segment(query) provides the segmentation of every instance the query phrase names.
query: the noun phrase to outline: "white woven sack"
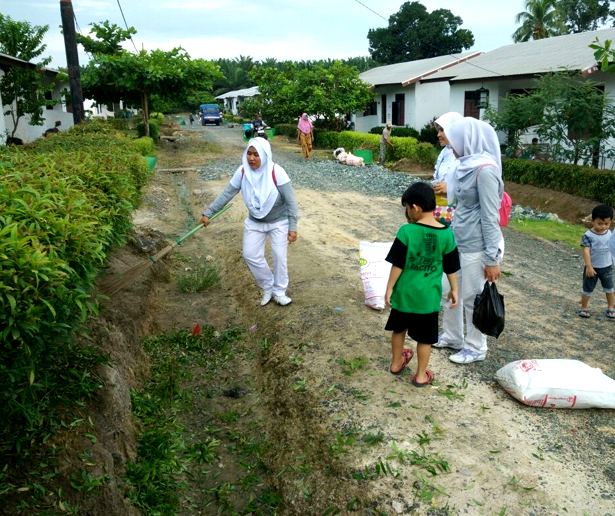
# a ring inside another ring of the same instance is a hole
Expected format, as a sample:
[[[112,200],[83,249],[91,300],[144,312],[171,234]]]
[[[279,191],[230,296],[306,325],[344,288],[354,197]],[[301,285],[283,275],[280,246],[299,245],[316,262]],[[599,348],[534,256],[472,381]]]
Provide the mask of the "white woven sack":
[[[384,261],[392,245],[392,242],[376,242],[360,241],[359,246],[359,253],[360,275],[364,288],[365,304],[370,307],[377,310],[383,310],[385,307],[385,300],[386,288],[391,268],[391,263]]]
[[[538,359],[536,360],[522,360],[511,362],[498,370],[495,376],[500,385],[512,396],[523,404],[536,407],[553,408],[615,408],[615,381],[606,375],[598,368],[593,368],[579,360],[555,359]]]

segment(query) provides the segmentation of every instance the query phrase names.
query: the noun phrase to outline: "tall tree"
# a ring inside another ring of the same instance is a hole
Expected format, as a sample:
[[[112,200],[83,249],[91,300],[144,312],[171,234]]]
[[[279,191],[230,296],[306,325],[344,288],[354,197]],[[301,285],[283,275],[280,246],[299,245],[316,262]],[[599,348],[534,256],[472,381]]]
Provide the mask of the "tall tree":
[[[400,10],[389,18],[389,28],[370,29],[368,35],[370,55],[377,63],[390,64],[434,57],[454,53],[458,53],[471,47],[474,43],[474,37],[471,31],[459,28],[463,23],[462,19],[446,9],[437,9],[430,13],[421,3],[415,1],[402,4]]]
[[[26,22],[16,21],[9,17],[0,14],[0,52],[34,64],[36,68],[14,66],[6,69],[4,74],[0,81],[0,94],[6,109],[2,115],[10,115],[14,126],[10,137],[14,137],[22,117],[30,115],[30,125],[42,125],[44,120],[43,113],[43,108],[46,104],[45,93],[51,91],[52,85],[48,77],[41,73],[41,69],[52,61],[50,57],[44,58],[37,62],[35,61],[46,51],[46,46],[42,43],[44,36],[48,30],[48,26],[36,26]]]
[[[610,10],[610,0],[557,0],[557,8],[569,33],[574,33],[597,30],[600,27],[605,25],[612,14]]]
[[[546,38],[567,33],[560,11],[556,8],[557,4],[557,0],[526,0],[525,5],[526,10],[517,14],[514,21],[521,24],[513,34],[512,37],[514,42],[522,42]]]
[[[191,60],[188,54],[181,48],[175,48],[170,51],[154,50],[150,52],[143,50],[136,55],[125,51],[115,54],[98,54],[93,57],[83,71],[82,78],[84,93],[98,102],[107,103],[123,100],[131,104],[141,104],[146,131],[148,131],[149,108],[152,95],[156,95],[161,99],[184,98],[195,94],[195,91],[211,91],[214,81],[221,76],[218,66],[210,62],[202,60]]]
[[[253,72],[253,77],[259,88],[260,93],[257,99],[242,104],[242,114],[251,118],[259,110],[268,124],[281,123],[289,123],[296,120],[302,112],[307,112],[318,117],[328,127],[339,129],[343,125],[345,113],[363,110],[373,99],[373,94],[368,86],[359,78],[357,69],[336,61],[327,66],[321,64],[300,68],[296,64],[287,63],[284,71],[274,67],[256,67]]]

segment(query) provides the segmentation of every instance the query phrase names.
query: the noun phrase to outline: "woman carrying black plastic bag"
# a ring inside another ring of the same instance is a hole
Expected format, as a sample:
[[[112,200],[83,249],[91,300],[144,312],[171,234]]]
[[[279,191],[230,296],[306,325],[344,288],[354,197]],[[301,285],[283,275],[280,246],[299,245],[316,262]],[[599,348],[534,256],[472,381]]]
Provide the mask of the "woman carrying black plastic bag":
[[[495,283],[491,283],[486,280],[482,292],[476,296],[474,304],[473,320],[472,321],[475,327],[484,334],[498,338],[505,326],[505,308],[503,296],[498,291]]]
[[[501,274],[500,265],[503,254],[503,238],[499,223],[499,207],[504,190],[501,167],[501,157],[498,138],[493,128],[485,122],[469,117],[465,117],[452,123],[445,131],[448,141],[459,160],[459,164],[451,178],[447,178],[448,196],[457,205],[452,225],[460,256],[461,269],[458,274],[460,295],[458,308],[452,311],[444,305],[442,311],[443,328],[438,342],[432,347],[453,349],[457,352],[449,356],[450,361],[460,364],[468,364],[485,359],[487,351],[487,337],[473,323],[474,302],[477,294],[482,291],[485,281],[496,282]]]

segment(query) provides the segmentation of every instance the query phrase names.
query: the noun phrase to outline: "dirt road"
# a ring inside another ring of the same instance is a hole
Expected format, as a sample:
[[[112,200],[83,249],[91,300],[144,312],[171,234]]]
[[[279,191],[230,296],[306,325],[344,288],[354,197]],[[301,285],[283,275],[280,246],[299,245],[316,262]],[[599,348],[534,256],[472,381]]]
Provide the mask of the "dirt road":
[[[507,301],[507,329],[498,340],[490,339],[487,361],[460,367],[446,359],[450,351],[434,350],[431,365],[437,376],[433,387],[417,390],[409,381],[413,363],[399,378],[389,374],[389,336],[383,329],[388,314],[365,307],[357,257],[359,241],[391,241],[403,218],[398,198],[296,187],[301,215],[298,241],[289,248],[292,305],[259,307],[259,294],[241,258],[241,232],[245,209],[238,198],[229,212],[185,245],[176,257],[175,267],[212,257],[222,269],[222,285],[202,295],[182,296],[165,283],[159,283],[146,303],[152,329],[186,327],[203,318],[215,325],[238,323],[252,332],[255,347],[265,339],[270,343],[266,359],[242,360],[234,381],[251,385],[252,395],[244,402],[256,404],[266,417],[268,439],[275,445],[268,459],[273,473],[270,480],[283,495],[285,514],[321,514],[334,506],[340,513],[358,509],[389,514],[615,514],[615,410],[549,410],[525,407],[506,394],[494,380],[494,372],[508,362],[523,358],[576,358],[615,376],[615,324],[604,317],[605,298],[597,293],[590,302],[595,314],[589,321],[576,317],[582,264],[579,252],[505,230],[506,248],[503,279],[497,284]],[[194,171],[175,173],[158,172],[136,218],[138,225],[152,227],[168,235],[176,235],[223,189],[228,177],[206,181]],[[221,146],[232,163],[238,163],[242,145],[238,129],[195,127],[192,131]],[[278,137],[273,141],[274,157],[294,176],[300,175],[302,164],[297,147]],[[206,171],[217,165],[213,161],[201,163]]]

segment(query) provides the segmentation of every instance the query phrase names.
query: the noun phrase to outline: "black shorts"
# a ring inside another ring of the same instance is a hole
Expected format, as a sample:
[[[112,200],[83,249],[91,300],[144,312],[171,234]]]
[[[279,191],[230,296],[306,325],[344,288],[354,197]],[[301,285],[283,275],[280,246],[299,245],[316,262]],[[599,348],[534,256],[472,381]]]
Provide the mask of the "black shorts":
[[[392,308],[390,315],[385,327],[385,330],[399,333],[407,331],[408,335],[418,343],[427,344],[435,344],[438,340],[438,312],[423,314],[419,314],[402,312]]]

